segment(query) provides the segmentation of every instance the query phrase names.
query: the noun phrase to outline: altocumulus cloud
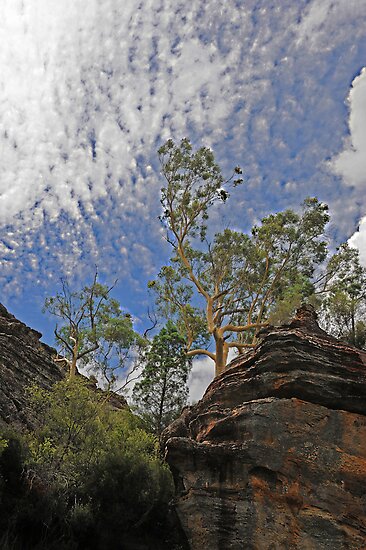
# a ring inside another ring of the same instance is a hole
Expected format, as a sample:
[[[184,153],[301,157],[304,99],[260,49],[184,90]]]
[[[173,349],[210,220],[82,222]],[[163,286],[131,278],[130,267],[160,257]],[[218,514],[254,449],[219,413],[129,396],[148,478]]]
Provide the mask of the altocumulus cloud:
[[[47,263],[67,272],[75,268],[86,250],[97,258],[101,247],[114,259],[122,249],[128,236],[144,242],[147,236],[135,229],[151,218],[150,204],[157,209],[156,187],[149,182],[152,173],[147,160],[155,149],[159,139],[186,134],[189,126],[213,132],[230,113],[231,105],[226,100],[231,86],[230,67],[238,62],[238,53],[221,55],[214,43],[201,41],[199,18],[204,22],[203,4],[187,10],[182,2],[124,2],[123,7],[115,0],[85,2],[70,0],[59,2],[47,0],[28,1],[5,0],[2,5],[0,66],[1,70],[0,147],[0,217],[2,226],[9,228],[3,243],[3,252],[9,267],[7,275],[16,266],[36,268],[31,258],[34,247],[39,255],[47,251]],[[138,216],[139,224],[131,223]]]
[[[315,193],[332,204],[342,236],[348,236],[365,206],[355,186],[351,188],[325,168],[325,161],[342,149],[347,111],[343,103],[355,74],[359,72],[366,57],[365,37],[366,3],[353,0],[274,0],[227,1],[197,0],[189,4],[175,0],[89,0],[2,0],[0,28],[0,209],[2,270],[0,276],[7,296],[33,289],[37,281],[51,288],[59,274],[85,274],[85,267],[97,263],[108,273],[123,274],[124,285],[135,293],[158,268],[165,250],[156,216],[159,212],[159,178],[155,149],[168,137],[179,139],[184,136],[213,147],[225,170],[239,163],[243,165],[247,179],[246,187],[239,191],[230,213],[233,223],[244,227],[274,208],[297,205],[301,197]],[[213,217],[219,224],[221,213]]]
[[[349,135],[346,141],[344,150],[332,161],[332,165],[335,172],[342,176],[347,185],[355,187],[362,198],[366,190],[366,68],[363,68],[361,72],[353,81],[351,90],[348,97],[349,113]],[[350,239],[349,242],[360,249],[361,257],[366,265],[366,217],[362,218],[358,229]]]

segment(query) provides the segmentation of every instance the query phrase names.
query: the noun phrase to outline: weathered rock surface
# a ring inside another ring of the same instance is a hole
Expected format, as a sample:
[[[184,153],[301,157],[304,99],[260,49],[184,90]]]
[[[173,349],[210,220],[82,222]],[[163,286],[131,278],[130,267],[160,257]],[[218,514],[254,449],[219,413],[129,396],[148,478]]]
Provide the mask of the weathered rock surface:
[[[175,477],[177,493],[177,512],[193,550],[264,549],[364,550],[366,546],[366,377],[365,354],[329,336],[318,327],[313,310],[304,307],[289,325],[278,328],[269,327],[262,331],[262,340],[254,350],[235,359],[226,371],[212,382],[201,401],[184,412],[163,434],[167,458]]]
[[[64,379],[68,372],[67,367],[61,363],[55,363],[56,350],[41,342],[42,334],[28,327],[8,312],[4,306],[0,303],[0,422],[32,426],[32,412],[28,405],[26,388],[32,385],[36,385],[49,390],[55,383]],[[112,408],[119,409],[126,407],[127,403],[124,397],[113,392],[108,392],[107,399]],[[90,387],[105,397],[106,393],[97,388],[96,384],[90,379]]]
[[[63,379],[66,373],[65,369],[54,363],[53,358],[56,353],[54,349],[40,342],[41,334],[25,325],[8,312],[4,306],[0,304],[0,419],[8,423],[29,424],[31,420],[30,412],[27,406],[26,387],[36,384],[48,390],[54,383]]]

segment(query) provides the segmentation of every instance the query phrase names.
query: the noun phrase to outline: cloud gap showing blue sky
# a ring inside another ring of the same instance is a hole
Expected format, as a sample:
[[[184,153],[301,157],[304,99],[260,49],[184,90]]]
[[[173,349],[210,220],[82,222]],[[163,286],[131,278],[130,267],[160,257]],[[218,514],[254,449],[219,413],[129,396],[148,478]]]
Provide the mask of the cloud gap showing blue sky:
[[[366,259],[366,202],[364,168],[366,153],[366,76],[362,69],[366,63],[366,4],[357,0],[257,0],[239,1],[195,0],[189,4],[174,0],[89,0],[2,0],[0,24],[0,235],[2,301],[16,312],[23,310],[42,330],[45,325],[37,313],[45,296],[55,292],[60,275],[67,275],[86,283],[97,263],[105,280],[119,278],[118,297],[136,316],[143,319],[147,308],[146,280],[154,276],[169,254],[158,220],[161,178],[155,149],[168,138],[188,137],[197,145],[211,145],[226,174],[238,163],[245,169],[246,185],[238,191],[228,213],[221,209],[212,215],[216,228],[223,222],[245,229],[270,211],[297,206],[309,194],[329,203],[334,219],[331,232],[335,243],[351,237]]]

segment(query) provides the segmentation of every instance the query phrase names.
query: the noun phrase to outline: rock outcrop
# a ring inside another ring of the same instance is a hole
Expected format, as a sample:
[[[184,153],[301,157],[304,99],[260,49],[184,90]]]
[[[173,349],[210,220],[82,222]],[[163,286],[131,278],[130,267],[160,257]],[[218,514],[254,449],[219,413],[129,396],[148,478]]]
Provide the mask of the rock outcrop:
[[[279,328],[269,327],[261,332],[262,339],[255,349],[235,359],[226,371],[212,382],[201,401],[189,409],[163,433],[167,459],[173,472],[177,489],[176,508],[192,549],[226,550],[307,549],[322,550],[365,550],[366,543],[366,354],[329,336],[317,326],[314,310],[304,306],[290,324]]]
[[[48,389],[56,382],[62,380],[66,373],[65,369],[54,363],[53,358],[57,354],[55,350],[40,341],[41,334],[25,325],[8,312],[4,306],[0,304],[0,420],[5,422],[26,425],[30,425],[32,420],[27,404],[26,387],[36,384],[43,388]]]
[[[55,363],[56,350],[40,341],[42,334],[27,326],[10,314],[4,306],[0,303],[0,422],[10,423],[14,425],[33,427],[32,412],[28,405],[26,387],[36,385],[49,390],[55,383],[64,379],[68,373],[66,365],[62,363]],[[90,388],[101,394],[102,398],[107,400],[112,408],[117,409],[125,408],[127,403],[124,397],[113,392],[105,392],[97,387],[96,380],[89,379]],[[77,375],[82,376],[77,370]]]

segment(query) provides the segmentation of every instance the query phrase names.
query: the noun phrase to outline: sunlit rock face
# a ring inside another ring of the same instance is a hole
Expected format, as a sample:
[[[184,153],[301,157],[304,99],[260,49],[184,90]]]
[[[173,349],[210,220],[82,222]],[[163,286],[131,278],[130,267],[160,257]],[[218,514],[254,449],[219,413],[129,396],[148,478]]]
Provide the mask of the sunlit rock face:
[[[167,458],[175,477],[177,510],[192,549],[321,549],[366,549],[366,354],[330,337],[318,327],[313,309],[304,307],[289,325],[262,330],[262,340],[253,351],[234,360],[225,372],[212,382],[201,401],[189,409],[162,434]]]
[[[63,379],[66,373],[65,369],[54,363],[55,350],[40,342],[41,334],[25,325],[8,312],[5,307],[0,304],[0,420],[10,423],[23,424],[28,424],[32,422],[30,411],[27,404],[26,388],[34,384],[47,389],[51,387],[54,383]]]

